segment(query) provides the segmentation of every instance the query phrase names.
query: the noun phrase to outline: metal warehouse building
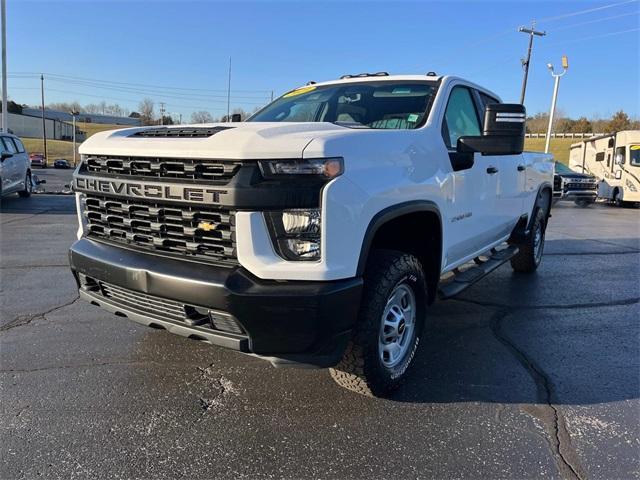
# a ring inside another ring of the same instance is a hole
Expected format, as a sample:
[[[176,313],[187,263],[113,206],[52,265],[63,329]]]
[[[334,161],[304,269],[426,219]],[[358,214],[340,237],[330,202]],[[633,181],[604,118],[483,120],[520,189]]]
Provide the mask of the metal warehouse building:
[[[22,115],[13,113],[8,113],[8,127],[17,136],[22,137],[41,138],[43,125],[41,116]],[[46,132],[47,139],[66,140],[70,140],[73,136],[73,128],[72,124],[53,119],[45,118]]]

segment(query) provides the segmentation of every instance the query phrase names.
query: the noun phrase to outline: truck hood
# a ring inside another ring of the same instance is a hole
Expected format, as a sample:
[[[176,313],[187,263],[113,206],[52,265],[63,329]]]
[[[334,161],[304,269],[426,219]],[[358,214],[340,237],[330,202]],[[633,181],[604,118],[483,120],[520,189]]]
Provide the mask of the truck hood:
[[[97,133],[84,142],[79,148],[80,154],[99,155],[182,157],[188,158],[247,159],[285,158],[303,158],[305,146],[317,138],[358,132],[356,130],[327,123],[241,122],[237,123],[203,124],[186,126],[130,128]],[[215,133],[204,137],[180,136],[179,131],[194,130],[201,132],[210,128]],[[168,129],[176,136],[164,136]],[[161,136],[152,136],[157,131]]]

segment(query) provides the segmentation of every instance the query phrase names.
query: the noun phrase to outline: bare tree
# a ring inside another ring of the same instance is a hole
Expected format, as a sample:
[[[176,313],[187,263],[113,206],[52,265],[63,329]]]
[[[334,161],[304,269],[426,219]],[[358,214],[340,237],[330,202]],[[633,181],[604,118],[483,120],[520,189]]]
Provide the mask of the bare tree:
[[[154,124],[154,102],[149,98],[145,98],[139,104],[138,108],[140,115],[141,120],[143,125],[150,125]]]
[[[192,113],[191,118],[191,122],[194,123],[211,123],[213,122],[213,118],[211,114],[209,112],[205,111],[197,111]]]

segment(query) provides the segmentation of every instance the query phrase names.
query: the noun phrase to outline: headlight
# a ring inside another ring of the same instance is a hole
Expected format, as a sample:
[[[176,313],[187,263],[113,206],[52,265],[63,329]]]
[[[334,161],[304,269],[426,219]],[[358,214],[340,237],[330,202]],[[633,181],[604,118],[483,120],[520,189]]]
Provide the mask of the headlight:
[[[306,261],[316,261],[320,259],[321,250],[320,246],[321,236],[321,214],[320,209],[294,209],[278,212],[270,212],[266,213],[271,234],[279,254],[287,260]]]
[[[327,179],[331,179],[341,175],[344,171],[344,166],[342,158],[321,158],[317,159],[291,160],[268,160],[259,162],[260,168],[265,178],[271,178],[283,176],[292,176],[323,177]]]

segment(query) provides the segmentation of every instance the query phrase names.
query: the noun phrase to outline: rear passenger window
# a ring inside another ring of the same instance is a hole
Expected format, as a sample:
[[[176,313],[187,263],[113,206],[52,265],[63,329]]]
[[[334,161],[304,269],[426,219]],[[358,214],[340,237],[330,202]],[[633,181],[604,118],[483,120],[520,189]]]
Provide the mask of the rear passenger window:
[[[9,152],[12,153],[18,153],[17,149],[11,138],[7,137],[2,137],[2,139],[4,146],[4,150]]]
[[[473,99],[470,90],[464,87],[454,87],[450,95],[446,109],[442,130],[443,138],[447,147],[451,149],[456,147],[457,141],[461,136],[480,136],[480,124]]]
[[[18,153],[23,153],[25,152],[25,148],[23,144],[20,139],[14,138],[12,139],[16,146]]]

